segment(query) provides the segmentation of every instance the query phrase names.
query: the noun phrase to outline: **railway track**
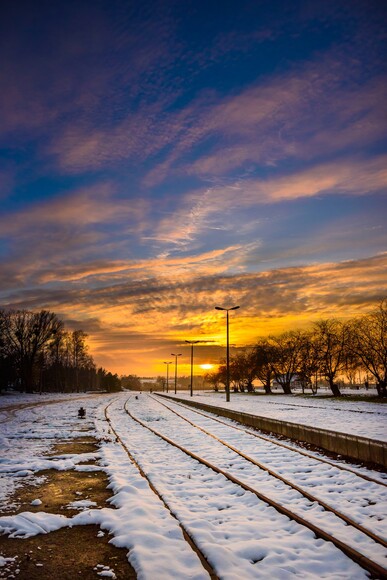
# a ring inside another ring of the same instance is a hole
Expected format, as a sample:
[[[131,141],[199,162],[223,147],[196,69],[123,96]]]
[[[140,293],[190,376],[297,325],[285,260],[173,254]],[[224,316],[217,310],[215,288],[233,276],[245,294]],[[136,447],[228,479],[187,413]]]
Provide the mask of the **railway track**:
[[[169,448],[173,448],[209,472],[215,473],[226,480],[234,490],[232,494],[236,496],[247,493],[253,495],[266,510],[268,505],[275,510],[278,518],[285,517],[322,539],[325,543],[332,542],[342,553],[355,562],[375,578],[387,578],[387,572],[384,566],[386,542],[381,536],[329,505],[325,500],[318,498],[303,486],[294,484],[285,477],[262,464],[215,433],[192,420],[193,410],[184,408],[184,416],[168,405],[157,400],[158,407],[164,412],[151,413],[144,405],[145,397],[140,401],[131,400],[131,409],[129,409],[129,398],[125,404],[125,411],[131,425],[135,425],[153,437],[156,445],[156,438]],[[141,455],[137,458],[124,440],[123,433],[119,433],[106,411],[106,417],[119,442],[124,445],[131,461],[135,462],[142,475],[150,480],[153,491],[159,495],[172,514],[180,520],[181,506],[174,495],[175,491],[159,489],[161,476],[154,466],[158,462],[157,455],[153,463],[141,465],[144,460]],[[195,514],[191,514],[181,525],[189,541],[200,556],[203,562],[211,562],[212,554],[207,552],[203,542],[189,523],[190,518],[195,520]],[[211,422],[221,428],[232,431],[232,427],[222,422],[218,423],[201,413],[195,412],[202,421]],[[206,570],[215,577],[214,567]],[[262,577],[253,573],[252,577]],[[204,475],[204,479],[212,476]],[[286,528],[288,523],[281,525]],[[207,501],[213,501],[207,497]]]
[[[352,518],[336,509],[325,501],[319,498],[295,483],[291,481],[261,462],[254,459],[216,435],[191,421],[186,417],[176,411],[168,405],[160,401],[156,401],[160,404],[194,427],[200,430],[204,433],[213,438],[252,464],[265,471],[273,477],[291,487],[303,495],[307,499],[318,504],[324,508],[324,510],[329,511],[349,525],[357,529],[387,549],[387,542],[382,538],[357,522]],[[315,459],[311,454],[303,454],[311,459]],[[353,470],[345,470],[345,468],[340,468],[341,470],[353,473]],[[224,426],[229,427],[226,422],[221,422]],[[200,414],[193,410],[193,414]],[[243,431],[248,435],[248,431],[240,430]],[[375,483],[379,483],[374,480],[370,479]],[[212,420],[208,415],[207,419]],[[178,406],[184,407],[182,404]]]
[[[387,487],[387,483],[381,479],[377,479],[357,470],[330,460],[320,455],[309,453],[293,445],[293,446],[288,445],[277,439],[270,438],[253,430],[253,428],[243,427],[237,426],[233,420],[229,419],[228,421],[219,419],[216,415],[216,408],[214,408],[214,414],[204,411],[200,411],[191,407],[188,407],[182,403],[173,400],[173,404],[185,409],[214,421],[220,424],[225,425],[240,432],[248,434],[258,439],[289,450],[300,455],[317,461],[323,464],[329,465],[339,470],[350,472],[367,481],[375,483],[381,486]]]
[[[147,480],[149,487],[162,503],[171,515],[177,522],[182,531],[184,538],[192,549],[198,556],[204,568],[208,573],[211,579],[212,580],[219,580],[219,579],[212,567],[208,562],[200,549],[187,531],[185,527],[175,514],[173,510],[165,500],[156,487],[152,482],[136,459],[135,458],[114,427],[110,418],[108,415],[108,409],[112,403],[111,401],[105,408],[104,413],[111,430],[116,438],[116,441],[122,446],[133,465],[136,467],[142,477]]]

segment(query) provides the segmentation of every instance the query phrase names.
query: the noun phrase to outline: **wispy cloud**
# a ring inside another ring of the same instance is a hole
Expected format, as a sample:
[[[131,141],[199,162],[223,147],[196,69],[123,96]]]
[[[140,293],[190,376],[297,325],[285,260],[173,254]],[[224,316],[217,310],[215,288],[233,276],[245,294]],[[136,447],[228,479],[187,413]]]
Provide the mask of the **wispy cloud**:
[[[205,177],[209,175],[229,175],[234,171],[256,166],[270,167],[284,160],[326,160],[349,149],[358,154],[367,146],[383,139],[387,123],[384,113],[384,104],[387,94],[387,78],[376,78],[360,86],[357,81],[342,85],[342,70],[337,71],[330,60],[326,58],[326,62],[309,64],[303,70],[265,80],[255,87],[248,89],[237,95],[204,104],[192,104],[193,111],[185,120],[195,119],[195,123],[181,131],[172,153],[153,169],[146,179],[146,183],[151,184],[163,179],[172,171]],[[216,142],[209,145],[209,138]],[[198,142],[204,149],[198,148]],[[190,152],[191,158],[186,160]]]
[[[203,236],[208,236],[212,230],[220,232],[232,230],[240,235],[253,227],[251,222],[256,225],[260,206],[294,200],[332,195],[363,196],[379,192],[383,193],[387,185],[387,157],[383,155],[369,160],[359,158],[341,159],[337,161],[325,162],[280,176],[276,175],[260,179],[248,177],[226,184],[189,192],[179,200],[177,207],[167,215],[163,216],[155,226],[152,239],[172,248],[189,248]],[[251,210],[251,214],[244,213],[238,218],[238,211]]]
[[[19,210],[5,213],[0,217],[1,235],[11,235],[17,232],[19,236],[28,235],[31,230],[38,228],[42,231],[54,228],[85,228],[98,224],[109,224],[128,220],[134,224],[139,224],[146,214],[148,202],[140,198],[130,201],[120,198],[117,194],[115,185],[111,182],[102,182],[82,188],[41,201],[33,202]]]
[[[147,229],[148,203],[140,198],[130,202],[117,196],[114,185],[108,182],[72,191],[41,202],[32,202],[18,211],[4,212],[0,218],[0,240],[5,240],[7,251],[3,253],[1,275],[2,289],[13,287],[22,287],[28,284],[34,285],[50,281],[60,283],[64,280],[82,278],[110,271],[112,275],[123,267],[118,256],[113,261],[109,255],[119,252],[131,255],[127,247],[127,239],[140,238],[143,227]],[[117,235],[112,237],[111,228],[117,231]]]

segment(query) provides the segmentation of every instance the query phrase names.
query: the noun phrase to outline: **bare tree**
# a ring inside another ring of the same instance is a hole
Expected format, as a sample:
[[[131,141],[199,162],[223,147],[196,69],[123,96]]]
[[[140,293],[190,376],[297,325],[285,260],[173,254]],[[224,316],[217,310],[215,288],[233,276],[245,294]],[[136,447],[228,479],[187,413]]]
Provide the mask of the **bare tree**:
[[[337,319],[323,319],[314,324],[316,342],[319,352],[319,366],[321,374],[328,380],[331,390],[334,396],[341,396],[339,387],[336,381],[339,373],[345,369],[346,354],[348,349],[349,339],[349,325]]]
[[[313,387],[313,378],[317,373],[319,369],[319,357],[318,346],[315,339],[315,335],[309,331],[300,332],[301,347],[299,353],[298,370],[297,372],[299,381],[301,385],[303,394],[306,388],[310,388],[314,394],[317,390],[317,384],[314,390]]]
[[[265,390],[266,394],[271,394],[271,381],[273,377],[273,372],[272,361],[274,353],[273,347],[267,339],[260,339],[254,348],[255,364],[256,373],[256,377],[262,384]]]
[[[302,333],[299,331],[289,331],[275,337],[269,337],[269,342],[272,349],[272,358],[271,363],[273,372],[276,380],[281,386],[285,394],[291,394],[291,384],[293,379],[298,372],[299,368],[303,341]]]
[[[249,348],[245,348],[238,351],[236,354],[231,357],[230,364],[230,378],[234,387],[234,391],[244,392],[246,388],[249,392],[253,392],[253,382],[256,377],[256,357],[253,349]],[[220,369],[221,375],[226,373],[226,369],[223,362],[223,364]]]
[[[41,356],[44,349],[60,330],[63,324],[54,313],[45,310],[35,313],[24,310],[18,311],[2,311],[2,324],[7,353],[14,356],[20,376],[22,389],[28,392],[32,392],[34,387],[40,378],[40,372],[37,368],[37,364],[39,360],[43,360]]]
[[[353,354],[358,357],[365,368],[375,379],[379,397],[385,397],[387,388],[387,299],[384,299],[374,311],[367,315],[353,321],[351,328],[351,346]]]
[[[8,317],[6,311],[0,309],[0,391],[5,390],[10,384],[14,385],[17,380],[17,363],[15,350],[10,348],[8,337]]]
[[[75,373],[75,384],[76,392],[78,393],[80,389],[79,386],[79,378],[81,369],[89,364],[86,342],[87,335],[84,331],[80,330],[74,330],[70,335],[70,343],[71,363]]]
[[[216,392],[219,391],[220,384],[225,380],[225,377],[222,377],[222,373],[218,371],[209,372],[204,375],[204,379],[208,384],[213,386],[213,387]]]

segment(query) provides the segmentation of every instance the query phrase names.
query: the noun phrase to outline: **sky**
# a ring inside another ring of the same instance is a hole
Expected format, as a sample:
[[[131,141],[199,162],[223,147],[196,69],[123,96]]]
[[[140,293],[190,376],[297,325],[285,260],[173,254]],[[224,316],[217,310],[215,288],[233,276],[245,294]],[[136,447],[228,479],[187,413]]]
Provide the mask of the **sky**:
[[[386,3],[374,0],[297,1],[223,0],[148,1],[98,0],[2,0],[0,10],[0,305],[7,308],[48,309],[57,313],[69,329],[81,328],[89,334],[90,351],[96,363],[113,372],[146,376],[164,374],[172,353],[180,353],[179,373],[190,373],[190,348],[185,340],[201,340],[195,348],[195,373],[201,373],[201,364],[216,364],[225,351],[225,315],[214,307],[241,307],[230,315],[230,342],[237,347],[253,344],[259,337],[308,326],[322,317],[355,317],[374,307],[387,294],[386,111]]]

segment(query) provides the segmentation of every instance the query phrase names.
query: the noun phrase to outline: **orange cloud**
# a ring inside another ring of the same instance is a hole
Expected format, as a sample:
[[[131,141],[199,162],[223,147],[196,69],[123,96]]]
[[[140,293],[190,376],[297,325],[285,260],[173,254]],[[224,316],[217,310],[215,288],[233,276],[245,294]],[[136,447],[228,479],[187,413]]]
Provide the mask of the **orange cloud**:
[[[97,362],[113,370],[147,375],[160,373],[160,364],[175,348],[184,347],[186,338],[204,341],[194,357],[198,365],[222,357],[225,338],[224,317],[213,309],[217,306],[240,305],[240,310],[233,314],[231,342],[239,346],[251,344],[260,336],[309,325],[318,318],[335,316],[346,318],[363,313],[387,294],[387,252],[367,259],[277,269],[251,274],[228,275],[204,270],[203,275],[183,277],[172,270],[141,280],[132,279],[128,272],[115,283],[89,289],[84,285],[71,285],[61,290],[47,288],[37,293],[31,290],[19,291],[9,305],[38,308],[43,307],[52,309],[65,319],[89,332],[92,350]],[[202,255],[203,262],[212,256]]]

